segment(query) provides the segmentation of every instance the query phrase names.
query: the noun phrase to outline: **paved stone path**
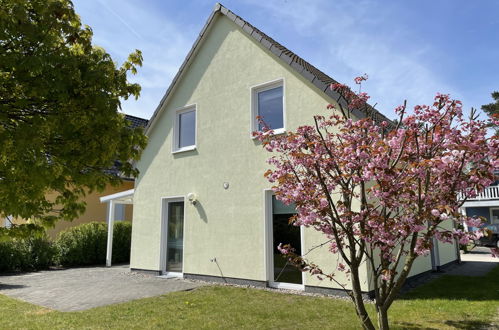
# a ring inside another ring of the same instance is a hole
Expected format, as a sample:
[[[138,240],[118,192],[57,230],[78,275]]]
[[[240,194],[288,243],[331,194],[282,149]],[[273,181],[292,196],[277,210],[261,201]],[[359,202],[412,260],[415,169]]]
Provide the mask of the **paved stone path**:
[[[0,276],[0,293],[12,297],[49,308],[61,311],[76,311],[89,309],[95,307],[124,302],[136,299],[161,295],[169,292],[191,290],[203,284],[175,278],[166,279],[144,274],[130,273],[128,264],[123,266],[114,266],[110,268],[100,267],[76,268],[60,270],[43,271],[16,275]]]
[[[492,258],[489,248],[481,247],[475,247],[473,250],[465,254],[461,254],[461,263],[452,265],[447,267],[441,271],[437,272],[432,272],[407,283],[401,291],[403,293],[411,290],[416,287],[429,282],[443,275],[479,276],[483,276],[485,275],[499,264],[499,258]]]
[[[449,270],[445,273],[453,275],[474,276],[483,276],[497,266],[499,262],[499,258],[492,258],[489,248],[481,247],[475,247],[473,250],[465,254],[461,254],[461,259],[462,263],[453,268]]]

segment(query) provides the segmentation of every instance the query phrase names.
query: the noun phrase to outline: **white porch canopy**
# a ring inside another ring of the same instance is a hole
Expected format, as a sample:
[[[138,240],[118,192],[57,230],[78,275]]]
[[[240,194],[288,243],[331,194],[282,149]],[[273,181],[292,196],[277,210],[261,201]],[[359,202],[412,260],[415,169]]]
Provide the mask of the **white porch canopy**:
[[[107,216],[108,232],[107,246],[106,257],[106,266],[109,267],[111,266],[112,258],[113,232],[114,223],[115,219],[115,206],[119,204],[133,204],[134,189],[128,190],[113,194],[100,197],[100,203],[108,203],[108,212]]]

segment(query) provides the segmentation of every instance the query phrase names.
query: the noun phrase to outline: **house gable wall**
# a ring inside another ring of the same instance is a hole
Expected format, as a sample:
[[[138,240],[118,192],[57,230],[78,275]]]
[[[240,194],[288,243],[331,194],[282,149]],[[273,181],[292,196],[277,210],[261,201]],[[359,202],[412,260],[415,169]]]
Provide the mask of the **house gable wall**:
[[[300,125],[313,123],[313,114],[331,114],[325,107],[332,102],[326,95],[274,57],[270,52],[242,32],[239,27],[220,14],[215,20],[203,43],[165,104],[155,124],[149,132],[149,144],[137,165],[141,173],[136,182],[134,201],[134,227],[132,239],[131,267],[138,269],[160,270],[161,210],[161,198],[173,196],[186,196],[190,191],[197,194],[199,202],[194,206],[186,202],[184,238],[184,273],[241,278],[260,281],[267,281],[265,263],[264,189],[272,187],[262,175],[269,166],[266,161],[270,156],[255,139],[250,138],[250,109],[251,87],[278,79],[284,79],[286,118],[286,128],[292,130]],[[172,154],[173,123],[176,109],[196,103],[197,111],[197,147],[194,151]],[[324,237],[311,229],[306,229],[304,236],[304,251],[324,241]],[[332,257],[325,246],[323,254],[315,250],[311,260],[321,263],[331,263]],[[305,285],[325,285],[323,282],[307,277]],[[224,190],[223,183],[229,183],[229,188]],[[209,261],[216,258],[217,262]]]

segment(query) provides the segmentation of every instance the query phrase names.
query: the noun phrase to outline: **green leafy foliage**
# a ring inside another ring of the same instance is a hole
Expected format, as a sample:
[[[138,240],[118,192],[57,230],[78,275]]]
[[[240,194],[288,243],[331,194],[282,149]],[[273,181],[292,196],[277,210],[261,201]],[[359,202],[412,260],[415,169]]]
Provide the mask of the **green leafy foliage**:
[[[102,222],[93,222],[69,228],[59,234],[56,240],[56,244],[58,251],[56,262],[63,266],[76,266],[104,264],[106,260],[107,238],[107,224]],[[115,222],[113,230],[113,263],[129,262],[131,243],[131,230],[132,226],[130,222]]]
[[[129,222],[115,222],[113,229],[113,249],[112,262],[117,263],[130,262],[131,241],[132,229],[132,224]]]
[[[52,241],[45,235],[31,236],[24,238],[14,238],[0,242],[0,272],[31,271],[47,269],[52,266],[80,266],[104,264],[106,259],[107,239],[107,224],[103,222],[92,222],[69,228],[59,234],[56,240]],[[113,263],[129,262],[130,256],[132,223],[128,222],[115,222],[113,229]]]
[[[82,25],[70,0],[0,0],[0,146],[0,218],[9,215],[26,219],[36,219],[39,227],[50,225],[59,219],[72,220],[84,211],[85,205],[81,200],[82,196],[95,190],[102,190],[108,184],[119,184],[120,177],[110,170],[118,161],[122,175],[133,176],[138,174],[131,163],[138,158],[146,143],[146,139],[141,129],[130,129],[120,110],[121,100],[139,96],[140,86],[127,80],[127,75],[137,73],[137,67],[142,65],[142,56],[140,51],[133,52],[121,67],[117,67],[108,53],[103,49],[92,44],[92,29]],[[2,230],[0,234],[15,236],[23,233],[22,224],[8,231]],[[47,192],[55,192],[58,198],[48,199]]]
[[[56,242],[58,249],[58,263],[65,266],[101,264],[105,262],[106,252],[106,236],[105,224],[94,222],[70,228],[67,230],[60,233],[57,238]]]
[[[497,91],[491,93],[492,98],[494,99],[494,103],[486,104],[487,105],[482,105],[481,109],[485,112],[491,117],[497,119],[495,120],[499,120],[499,92]],[[499,136],[499,126],[495,126],[496,132]]]
[[[43,269],[46,269],[53,264],[53,261],[56,254],[56,249],[53,243],[45,236],[40,237],[18,238],[8,241],[0,242],[0,272],[25,271],[31,271]]]

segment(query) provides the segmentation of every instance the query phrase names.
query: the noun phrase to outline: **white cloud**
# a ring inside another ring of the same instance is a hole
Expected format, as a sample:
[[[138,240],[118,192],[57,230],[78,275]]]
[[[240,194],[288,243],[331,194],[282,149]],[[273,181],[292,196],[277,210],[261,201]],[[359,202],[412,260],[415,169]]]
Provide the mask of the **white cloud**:
[[[352,84],[355,76],[366,73],[371,77],[363,89],[371,95],[371,103],[377,103],[377,107],[389,117],[394,118],[393,108],[407,99],[409,104],[429,103],[436,92],[451,93],[453,97],[463,98],[450,83],[434,72],[435,62],[443,57],[436,48],[414,35],[411,28],[404,29],[402,24],[392,23],[397,12],[389,3],[366,0],[357,1],[337,0],[329,2],[317,0],[288,0],[274,1],[226,0],[228,7],[255,25],[340,82]],[[76,0],[76,11],[82,15],[82,20],[94,28],[94,41],[105,48],[117,61],[122,62],[130,52],[137,48],[143,51],[145,65],[139,69],[139,74],[130,79],[141,84],[143,88],[139,101],[127,100],[123,105],[124,112],[147,118],[152,114],[188,52],[199,31],[192,29],[193,24],[185,24],[174,13],[158,12],[139,1],[106,0],[106,6],[100,4],[102,0]],[[204,18],[197,26],[197,30],[209,13],[191,13]]]
[[[286,23],[289,33],[298,35],[296,43],[313,37],[311,44],[319,46],[313,49],[307,48],[296,49],[295,45],[286,45],[340,82],[352,85],[354,77],[366,73],[371,77],[364,88],[371,96],[371,103],[377,103],[377,108],[389,117],[395,118],[393,109],[407,99],[409,104],[430,103],[436,92],[451,93],[453,97],[460,97],[452,86],[444,81],[432,71],[432,57],[437,51],[420,40],[414,40],[411,31],[400,29],[387,30],[387,23],[393,14],[388,4],[382,4],[382,11],[379,3],[367,0],[354,2],[338,0],[327,4],[323,1],[308,0],[307,2],[289,0],[278,2],[247,2],[265,9],[271,15]]]
[[[173,18],[165,17],[165,13],[158,13],[139,2],[112,0],[97,0],[93,1],[81,0],[75,2],[76,11],[81,15],[83,23],[92,26],[94,33],[94,43],[103,47],[111,54],[114,60],[121,64],[131,52],[137,49],[141,50],[144,58],[143,65],[136,76],[130,76],[130,81],[139,83],[142,87],[141,95],[138,101],[130,99],[122,103],[123,112],[148,119],[156,108],[187,53],[198,31],[191,31],[181,24],[175,24]]]

